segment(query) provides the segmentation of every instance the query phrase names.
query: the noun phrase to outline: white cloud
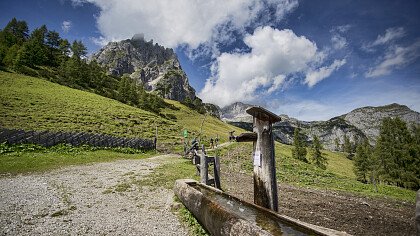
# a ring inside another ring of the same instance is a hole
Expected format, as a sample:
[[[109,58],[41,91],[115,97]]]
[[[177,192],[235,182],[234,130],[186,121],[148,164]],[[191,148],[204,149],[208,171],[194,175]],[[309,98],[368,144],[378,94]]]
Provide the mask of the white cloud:
[[[107,41],[104,37],[100,36],[101,37],[90,37],[90,40],[95,44],[102,47],[106,45],[107,45],[108,41],[108,39]]]
[[[403,27],[392,27],[394,28],[389,28],[385,31],[384,35],[378,35],[376,40],[372,42],[362,45],[362,49],[368,52],[371,52],[375,50],[374,48],[381,45],[385,45],[390,43],[405,36],[405,31]]]
[[[386,75],[391,74],[392,70],[400,68],[405,66],[411,63],[419,57],[420,45],[420,39],[413,44],[406,47],[398,46],[394,46],[388,49],[384,56],[382,57],[380,61],[375,67],[371,67],[368,72],[364,73],[366,77],[377,77]]]
[[[321,102],[314,100],[309,100],[300,98],[298,99],[286,99],[287,101],[276,99],[272,100],[268,105],[269,109],[273,111],[277,114],[285,114],[291,117],[296,118],[303,121],[326,120],[331,118],[337,114],[332,115],[331,111],[335,111],[333,106],[329,104],[325,104]]]
[[[268,8],[275,9],[275,18],[282,19],[284,15],[291,11],[298,5],[297,0],[268,0],[264,1],[254,0],[231,0],[227,1],[219,0],[200,1],[192,0],[180,0],[176,1],[170,0],[151,1],[147,0],[71,0],[76,4],[80,5],[81,2],[89,2],[97,5],[100,9],[100,13],[97,18],[97,25],[104,38],[109,41],[131,38],[135,33],[143,33],[147,39],[152,39],[156,42],[167,47],[174,47],[185,44],[194,49],[205,43],[231,39],[230,33],[234,31],[243,31],[244,27],[248,26],[258,19],[262,14],[263,10]]]
[[[279,30],[269,27],[258,27],[252,35],[247,35],[244,39],[245,44],[252,50],[249,52],[223,53],[217,58],[216,62],[212,67],[213,76],[207,80],[205,86],[199,95],[204,101],[213,103],[222,106],[230,104],[237,101],[250,102],[254,100],[263,93],[271,93],[277,90],[284,83],[286,78],[292,77],[298,73],[305,73],[320,64],[325,56],[322,52],[318,51],[316,44],[303,36],[298,36],[292,31],[287,29],[283,30]],[[312,76],[316,82],[307,82],[311,87],[318,81],[327,77],[335,70],[344,64],[345,60],[335,61],[331,66],[320,68],[318,73],[314,71]]]
[[[401,27],[397,27],[399,28],[388,28],[385,33],[384,35],[378,35],[377,39],[372,43],[372,46],[382,45],[387,43],[396,39],[402,38],[405,34],[405,32],[403,28]]]
[[[337,50],[340,49],[345,48],[347,45],[347,41],[345,37],[344,39],[344,37],[337,34],[334,34],[331,39],[332,44],[333,48]]]
[[[319,82],[324,79],[328,77],[332,74],[333,71],[337,70],[346,63],[346,59],[341,59],[343,60],[335,60],[330,66],[326,66],[319,68],[318,69],[309,71],[306,75],[305,81],[304,82],[310,87],[312,87]]]
[[[68,20],[66,20],[62,22],[61,28],[64,33],[68,33],[72,26],[72,22]]]
[[[346,38],[342,35],[345,34],[352,26],[348,24],[346,25],[342,25],[333,27],[330,31],[332,34],[331,40],[332,46],[335,50],[343,49],[343,48],[347,47],[348,43]]]
[[[352,26],[349,24],[345,25],[342,25],[338,26],[335,28],[338,32],[342,33],[346,33]]]

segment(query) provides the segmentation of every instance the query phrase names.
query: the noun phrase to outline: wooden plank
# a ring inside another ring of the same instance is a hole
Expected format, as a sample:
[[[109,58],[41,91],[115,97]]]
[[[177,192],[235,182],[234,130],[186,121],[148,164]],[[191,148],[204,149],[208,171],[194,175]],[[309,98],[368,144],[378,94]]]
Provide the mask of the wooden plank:
[[[275,114],[259,106],[255,106],[247,109],[246,112],[255,118],[256,118],[263,121],[269,121],[270,123],[274,123],[282,120],[281,119],[281,118]]]
[[[235,137],[235,140],[238,142],[253,142],[257,141],[257,134],[253,132],[251,133],[243,133],[238,136]]]

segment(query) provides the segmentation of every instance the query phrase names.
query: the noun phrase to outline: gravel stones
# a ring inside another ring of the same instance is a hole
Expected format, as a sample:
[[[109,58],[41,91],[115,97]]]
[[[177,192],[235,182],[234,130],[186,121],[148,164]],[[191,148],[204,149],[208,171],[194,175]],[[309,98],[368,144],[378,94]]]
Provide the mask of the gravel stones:
[[[124,160],[113,162],[71,167],[40,174],[19,175],[12,177],[8,176],[0,178],[0,235],[123,235],[187,235],[187,230],[183,228],[175,215],[171,213],[170,206],[173,201],[173,193],[169,189],[141,187],[130,183],[147,175],[156,167],[174,158],[171,154],[159,157],[140,160]]]

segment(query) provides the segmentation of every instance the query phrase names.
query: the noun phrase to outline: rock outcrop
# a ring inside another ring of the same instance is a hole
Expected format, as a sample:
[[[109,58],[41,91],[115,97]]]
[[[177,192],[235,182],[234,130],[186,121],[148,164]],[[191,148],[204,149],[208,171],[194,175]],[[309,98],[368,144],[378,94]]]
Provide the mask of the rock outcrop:
[[[344,136],[346,135],[352,143],[357,143],[367,138],[372,145],[374,145],[379,135],[379,130],[382,119],[386,117],[394,118],[398,117],[407,123],[409,127],[413,124],[420,124],[420,113],[414,111],[403,105],[393,104],[377,107],[365,107],[356,109],[348,113],[331,119],[327,121],[314,121],[310,122],[302,121],[284,115],[280,115],[281,121],[274,124],[273,128],[275,139],[283,143],[292,144],[294,130],[299,126],[308,144],[312,142],[312,136],[317,135],[325,148],[331,150],[335,150],[344,143]],[[221,109],[221,119],[231,124],[248,130],[252,130],[252,117],[247,114],[245,110],[252,105],[240,103],[235,103]]]
[[[150,41],[145,41],[143,35],[136,35],[132,38],[118,42],[111,42],[90,57],[90,60],[94,60],[100,65],[106,68],[111,75],[120,76],[127,74],[134,79],[140,84],[142,84],[147,91],[157,91],[162,97],[179,101],[183,101],[188,98],[193,101],[196,98],[195,91],[190,85],[187,77],[181,66],[175,53],[172,48],[166,48]]]
[[[341,116],[346,122],[354,126],[360,130],[368,137],[371,144],[374,144],[376,140],[379,135],[379,129],[383,118],[388,117],[394,118],[398,117],[402,120],[406,122],[409,128],[411,125],[420,123],[420,113],[414,111],[404,105],[394,103],[389,105],[377,107],[365,107],[356,109],[348,113]]]
[[[225,107],[220,110],[221,114],[221,118],[223,121],[230,122],[241,122],[252,123],[252,116],[246,113],[246,109],[254,105],[247,104],[240,102],[236,102],[226,107]]]

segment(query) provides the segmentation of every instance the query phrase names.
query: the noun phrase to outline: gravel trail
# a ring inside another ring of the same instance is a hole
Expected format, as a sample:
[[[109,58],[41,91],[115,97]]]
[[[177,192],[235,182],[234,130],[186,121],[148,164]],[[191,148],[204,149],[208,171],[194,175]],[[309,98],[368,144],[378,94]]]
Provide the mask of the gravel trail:
[[[113,162],[79,166],[74,166],[39,174],[35,174],[0,177],[0,235],[188,235],[187,231],[179,222],[177,218],[170,210],[173,199],[173,191],[161,188],[156,189],[127,184],[131,181],[140,179],[152,172],[155,167],[172,160],[177,157],[173,155],[164,155],[152,158],[139,160],[121,160]]]

